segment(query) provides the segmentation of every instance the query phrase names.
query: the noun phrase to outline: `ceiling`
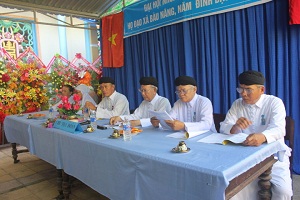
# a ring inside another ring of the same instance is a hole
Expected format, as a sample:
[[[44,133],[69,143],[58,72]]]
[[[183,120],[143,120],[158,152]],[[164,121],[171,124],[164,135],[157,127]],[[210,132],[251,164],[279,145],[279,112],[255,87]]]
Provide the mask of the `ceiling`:
[[[0,6],[4,7],[13,8],[29,11],[37,12],[47,14],[56,14],[74,17],[93,19],[100,19],[100,16],[103,14],[119,0],[0,0]]]

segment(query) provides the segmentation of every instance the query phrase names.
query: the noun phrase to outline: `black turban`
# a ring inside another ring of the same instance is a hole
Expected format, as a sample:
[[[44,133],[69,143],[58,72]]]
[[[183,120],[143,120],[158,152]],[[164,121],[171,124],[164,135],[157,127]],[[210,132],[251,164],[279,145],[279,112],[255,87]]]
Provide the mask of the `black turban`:
[[[142,77],[140,80],[140,85],[152,85],[156,87],[158,87],[158,82],[156,78],[152,77]]]
[[[195,79],[189,76],[180,76],[175,79],[175,84],[176,86],[183,85],[191,85],[195,86],[197,85]]]
[[[255,71],[249,70],[251,71],[246,71],[240,74],[239,77],[239,82],[240,84],[249,85],[264,85],[265,79],[262,73],[257,71]]]
[[[99,81],[99,84],[106,83],[116,84],[115,83],[115,82],[112,78],[108,77],[101,77]]]

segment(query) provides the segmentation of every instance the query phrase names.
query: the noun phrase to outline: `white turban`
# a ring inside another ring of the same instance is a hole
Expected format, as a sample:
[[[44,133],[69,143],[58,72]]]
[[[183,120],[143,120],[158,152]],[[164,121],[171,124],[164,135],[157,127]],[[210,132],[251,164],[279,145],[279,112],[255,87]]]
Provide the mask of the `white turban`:
[[[87,85],[83,84],[81,84],[79,85],[74,89],[80,91],[82,93],[82,97],[81,106],[83,107],[87,101],[88,101],[94,104],[95,106],[96,104],[96,103],[90,95],[89,96],[90,89]]]
[[[86,85],[85,84],[82,84],[78,85],[75,89],[81,92],[82,94],[83,95],[90,92],[90,88]]]

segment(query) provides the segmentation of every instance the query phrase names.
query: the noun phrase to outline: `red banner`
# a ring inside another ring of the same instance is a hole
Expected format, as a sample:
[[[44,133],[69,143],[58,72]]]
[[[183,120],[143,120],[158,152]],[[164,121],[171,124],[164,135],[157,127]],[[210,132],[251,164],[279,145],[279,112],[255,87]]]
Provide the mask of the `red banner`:
[[[300,24],[300,0],[289,0],[289,11],[290,17],[289,24]]]
[[[103,67],[115,67],[113,68],[122,67],[124,64],[124,58],[123,37],[124,33],[123,26],[123,12],[120,12],[120,13],[112,15],[107,16],[102,18],[102,41],[103,47],[102,51],[103,63]]]

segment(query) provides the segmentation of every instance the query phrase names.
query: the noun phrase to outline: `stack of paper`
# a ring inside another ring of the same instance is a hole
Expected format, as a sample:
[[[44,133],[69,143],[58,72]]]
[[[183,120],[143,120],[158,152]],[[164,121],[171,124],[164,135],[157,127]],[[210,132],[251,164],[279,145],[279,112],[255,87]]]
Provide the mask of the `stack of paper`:
[[[165,120],[173,120],[173,118],[165,111],[161,112],[163,111],[153,111],[149,110],[149,114],[152,116],[155,116],[159,121],[160,119],[160,123],[163,129],[167,130],[171,130],[171,129],[165,122]]]
[[[216,143],[223,144],[225,145],[229,143],[227,142],[231,142],[234,143],[239,144],[244,142],[248,136],[248,134],[242,133],[226,135],[228,134],[214,133],[212,133],[212,134],[197,141],[197,142],[210,143]]]

